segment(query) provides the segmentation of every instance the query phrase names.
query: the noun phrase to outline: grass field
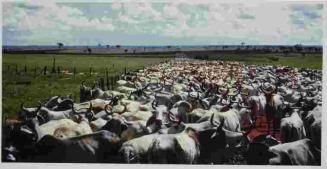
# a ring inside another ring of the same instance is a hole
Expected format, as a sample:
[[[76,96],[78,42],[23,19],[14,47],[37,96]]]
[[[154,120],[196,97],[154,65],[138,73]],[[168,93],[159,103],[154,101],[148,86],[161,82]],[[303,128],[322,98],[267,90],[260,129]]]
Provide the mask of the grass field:
[[[282,54],[278,54],[272,53],[274,54],[242,54],[242,56],[239,55],[241,54],[227,54],[223,56],[217,55],[209,55],[209,60],[213,60],[217,59],[222,60],[233,60],[243,62],[246,64],[263,65],[279,65],[303,68],[322,69],[322,54],[305,54],[307,55],[303,56],[300,54],[296,53],[292,53],[287,56],[289,57],[286,57]]]
[[[51,96],[59,95],[64,96],[70,95],[77,103],[79,100],[79,86],[83,80],[92,83],[101,77],[104,77],[106,67],[109,71],[109,76],[115,76],[124,72],[125,66],[128,71],[142,68],[152,64],[155,64],[172,59],[166,55],[156,55],[155,57],[143,56],[119,56],[119,57],[103,55],[62,55],[40,54],[3,54],[2,59],[2,115],[9,116],[15,115],[20,109],[20,103],[24,103],[28,107],[36,106],[39,100],[43,100]],[[318,69],[322,69],[322,54],[308,54],[304,56],[297,54],[290,54],[289,57],[285,57],[281,54],[229,54],[222,56],[210,54],[209,60],[217,59],[222,60],[232,60],[244,62],[245,64],[268,65],[284,65],[296,67],[304,67]],[[41,71],[46,65],[50,72],[53,64],[54,56],[56,59],[56,67],[59,66],[61,70],[67,70],[72,73],[75,66],[77,74],[74,79],[73,75],[54,74],[42,75]],[[31,84],[15,84],[18,82],[31,82]],[[90,67],[92,67],[92,71],[98,74],[89,74]],[[25,73],[25,66],[26,64],[27,72]],[[16,73],[16,66],[18,71]]]
[[[48,97],[57,95],[64,96],[70,95],[77,103],[79,100],[79,87],[82,81],[85,80],[91,84],[101,77],[105,77],[105,68],[108,68],[109,76],[115,76],[123,73],[126,67],[128,71],[136,70],[152,64],[157,64],[171,59],[167,56],[157,57],[124,57],[81,55],[59,55],[37,54],[3,54],[2,62],[2,114],[8,116],[14,116],[20,109],[20,104],[23,103],[28,107],[36,106],[38,101],[46,99]],[[77,74],[74,79],[73,75],[54,74],[42,75],[41,71],[45,65],[49,69],[47,70],[51,71],[54,55],[56,59],[56,67],[60,65],[60,70],[67,70],[72,73],[75,66]],[[18,82],[25,82],[31,80],[31,84],[27,85],[23,84],[15,84]],[[97,73],[90,76],[89,71],[91,66],[93,72]],[[35,72],[34,72],[37,67],[37,75],[34,76]],[[27,73],[25,73],[25,64],[27,68]],[[18,73],[16,73],[16,64],[18,69]]]

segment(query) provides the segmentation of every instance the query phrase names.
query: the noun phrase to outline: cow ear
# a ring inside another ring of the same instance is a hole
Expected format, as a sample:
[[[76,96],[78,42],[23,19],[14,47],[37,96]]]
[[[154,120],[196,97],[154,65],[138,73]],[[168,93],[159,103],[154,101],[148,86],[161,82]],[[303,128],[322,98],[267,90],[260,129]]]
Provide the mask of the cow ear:
[[[184,108],[187,110],[185,111],[190,112],[192,108],[191,104],[185,101],[184,100],[181,104],[180,102],[180,106],[186,107]]]

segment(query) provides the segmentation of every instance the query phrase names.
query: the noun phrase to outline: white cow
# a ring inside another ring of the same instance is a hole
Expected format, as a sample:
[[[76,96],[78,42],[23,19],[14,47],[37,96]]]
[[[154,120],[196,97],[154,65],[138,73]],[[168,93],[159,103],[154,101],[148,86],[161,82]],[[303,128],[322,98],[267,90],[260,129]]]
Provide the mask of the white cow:
[[[293,110],[289,116],[281,119],[280,128],[281,140],[283,143],[295,141],[302,139],[303,139],[306,137],[306,133],[303,122],[299,115],[299,109],[293,109]]]

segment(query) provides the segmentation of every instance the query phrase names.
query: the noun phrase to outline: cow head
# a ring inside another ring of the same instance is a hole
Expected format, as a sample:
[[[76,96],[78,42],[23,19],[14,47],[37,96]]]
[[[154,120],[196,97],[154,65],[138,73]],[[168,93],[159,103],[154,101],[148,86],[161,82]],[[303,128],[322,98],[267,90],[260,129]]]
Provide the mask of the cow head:
[[[58,104],[52,108],[52,110],[57,111],[62,111],[70,109],[73,104],[74,104],[73,100],[69,99],[63,99],[59,98],[58,100]]]
[[[170,108],[169,112],[177,116],[184,122],[188,121],[187,120],[187,113],[191,112],[192,108],[191,104],[185,101],[180,101],[176,103],[175,103],[171,109]]]
[[[134,147],[133,146],[125,145],[119,150],[119,155],[120,157],[122,162],[131,163],[135,163],[139,162],[140,157],[137,155],[140,153],[136,152],[136,151]]]
[[[4,125],[2,129],[3,133],[3,141],[2,146],[10,149],[5,150],[5,154],[2,154],[5,161],[10,161],[14,160],[21,161],[21,159],[24,159],[29,157],[33,154],[35,153],[35,145],[37,141],[38,137],[34,130],[33,126],[29,119],[28,121],[18,121],[6,120]]]
[[[86,86],[84,83],[86,82],[84,80],[81,84],[80,89],[80,101],[81,103],[86,101],[91,100],[92,97],[91,88]]]
[[[236,109],[238,116],[239,114],[239,118],[243,120],[245,123],[244,119],[245,120],[250,124],[252,125],[250,126],[254,126],[256,122],[256,117],[253,113],[252,115],[252,106],[243,105],[245,104],[243,103],[237,103],[235,107],[235,111]]]
[[[19,152],[16,148],[11,145],[6,147],[2,146],[4,147],[2,150],[2,161],[5,162],[14,162],[18,160],[17,157]]]
[[[303,99],[303,103],[302,108],[304,111],[309,111],[316,107],[318,104],[318,100],[316,98],[312,97],[307,97]]]
[[[36,108],[28,108],[24,107],[23,102],[21,105],[21,111],[18,115],[18,118],[22,120],[27,120],[37,116],[39,111],[41,108],[42,107],[40,103],[39,106]]]
[[[59,104],[59,98],[61,97],[57,96],[54,96],[49,99],[48,100],[44,105],[46,108],[52,108],[57,105]]]
[[[84,108],[79,110],[75,110],[75,109],[73,104],[71,108],[74,115],[81,115],[85,116],[90,122],[93,118],[94,120],[95,115],[92,109],[92,103],[90,100],[90,107],[88,108]],[[105,109],[107,112],[106,108]]]
[[[259,135],[253,138],[251,142],[254,143],[261,143],[267,145],[269,147],[279,144],[280,144],[280,140],[279,142],[277,139],[270,135],[266,134],[262,134],[260,135]]]
[[[269,164],[269,160],[274,157],[276,155],[270,152],[269,153],[269,148],[266,144],[260,143],[250,143],[247,151],[245,154],[245,158],[247,162],[247,164],[252,165],[265,165]]]
[[[120,116],[114,116],[100,129],[105,130],[107,130],[111,132],[118,134],[116,135],[121,135],[122,132],[127,129],[129,124],[131,123],[127,122],[125,118]]]

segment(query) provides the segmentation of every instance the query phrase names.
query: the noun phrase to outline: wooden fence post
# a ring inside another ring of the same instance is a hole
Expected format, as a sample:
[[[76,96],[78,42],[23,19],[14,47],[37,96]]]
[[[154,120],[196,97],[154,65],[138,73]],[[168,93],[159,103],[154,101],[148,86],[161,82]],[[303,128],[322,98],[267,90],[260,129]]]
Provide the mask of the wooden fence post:
[[[60,67],[58,65],[57,69],[57,73],[59,76],[60,72]]]
[[[53,61],[52,73],[55,73],[56,72],[55,68],[55,64],[56,58],[54,56]]]
[[[27,67],[25,63],[24,69],[25,75],[27,72]]]
[[[109,80],[108,73],[108,69],[107,67],[105,72],[106,80],[106,86],[107,90],[110,90],[109,85]]]
[[[116,75],[116,79],[115,84],[117,87],[117,83],[116,83],[119,79],[119,75]]]
[[[100,86],[101,90],[105,90],[104,79],[105,78],[100,78]]]
[[[113,78],[115,77],[111,76],[111,90],[114,90],[114,84],[113,86],[114,79]]]
[[[36,77],[37,69],[36,65],[35,64],[34,73],[34,79]]]
[[[75,80],[76,71],[76,67],[74,65],[73,74]]]
[[[90,67],[89,74],[91,77],[92,75],[92,67]]]
[[[47,67],[46,65],[44,68],[44,73],[43,71],[44,75],[46,75]]]
[[[109,90],[112,90],[112,84],[111,86],[112,82],[112,77],[110,75],[109,80]]]

